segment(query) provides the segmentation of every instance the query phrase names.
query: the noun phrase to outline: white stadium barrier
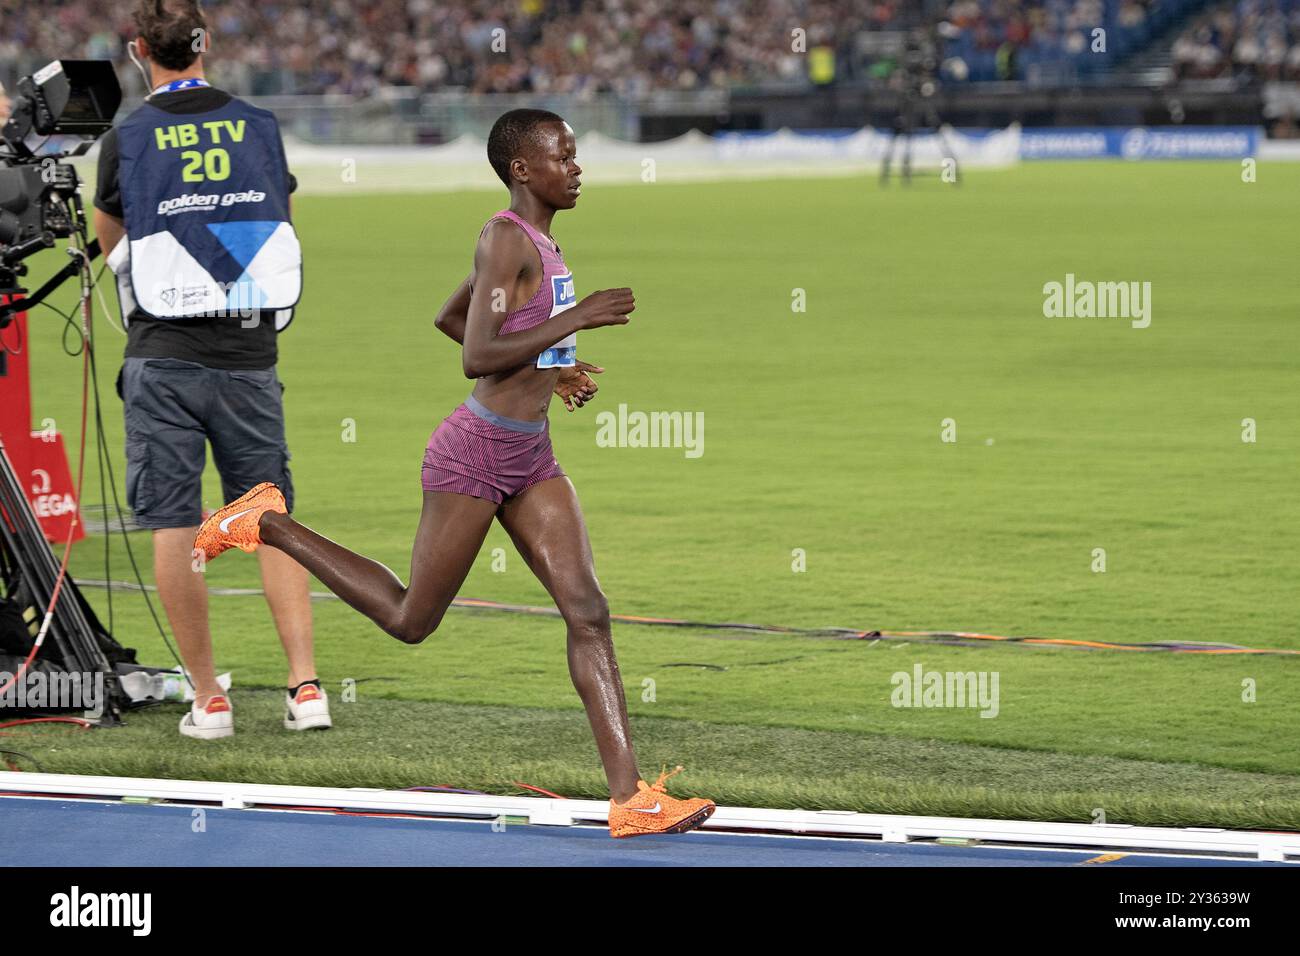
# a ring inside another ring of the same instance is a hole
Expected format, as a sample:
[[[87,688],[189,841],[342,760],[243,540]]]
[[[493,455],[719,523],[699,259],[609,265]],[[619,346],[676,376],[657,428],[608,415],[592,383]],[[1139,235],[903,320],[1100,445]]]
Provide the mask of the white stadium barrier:
[[[784,130],[767,135],[708,136],[694,131],[671,140],[655,143],[625,142],[594,132],[579,136],[577,157],[587,185],[647,182],[708,182],[877,173],[892,136],[869,128],[848,134],[805,134]],[[466,135],[446,145],[389,147],[317,146],[290,139],[285,142],[289,162],[304,194],[486,190],[503,188],[487,162],[485,141]],[[949,130],[948,140],[962,167],[1005,167],[1018,163],[1020,127],[1013,127],[976,137]],[[916,167],[938,167],[943,155],[937,134],[915,136],[912,161]]]

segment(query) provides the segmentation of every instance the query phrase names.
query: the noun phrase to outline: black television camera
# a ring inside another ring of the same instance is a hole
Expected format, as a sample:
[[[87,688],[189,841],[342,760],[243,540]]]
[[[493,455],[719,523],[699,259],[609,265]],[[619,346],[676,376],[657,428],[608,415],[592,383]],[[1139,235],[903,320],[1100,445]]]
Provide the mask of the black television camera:
[[[918,28],[908,32],[899,61],[903,89],[908,96],[930,98],[937,91],[940,60],[939,53],[940,41],[932,28]]]
[[[110,129],[123,95],[110,60],[56,60],[18,82],[8,122],[0,130],[4,151],[0,153],[0,296],[24,293],[17,280],[28,271],[21,260],[86,228],[79,194],[80,180],[73,166],[61,160],[84,154],[98,137]],[[7,317],[0,311],[0,325]]]

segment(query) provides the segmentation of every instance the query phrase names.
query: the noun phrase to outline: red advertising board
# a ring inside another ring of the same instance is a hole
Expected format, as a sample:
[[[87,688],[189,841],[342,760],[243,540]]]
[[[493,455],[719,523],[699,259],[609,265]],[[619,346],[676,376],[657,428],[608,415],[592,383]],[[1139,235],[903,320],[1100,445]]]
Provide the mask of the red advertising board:
[[[32,432],[27,315],[19,312],[0,332],[0,436],[18,477],[24,484],[28,499],[47,539],[55,543],[66,543],[73,519],[79,517],[75,492],[61,435],[51,427]],[[79,519],[73,533],[74,542],[84,537]]]

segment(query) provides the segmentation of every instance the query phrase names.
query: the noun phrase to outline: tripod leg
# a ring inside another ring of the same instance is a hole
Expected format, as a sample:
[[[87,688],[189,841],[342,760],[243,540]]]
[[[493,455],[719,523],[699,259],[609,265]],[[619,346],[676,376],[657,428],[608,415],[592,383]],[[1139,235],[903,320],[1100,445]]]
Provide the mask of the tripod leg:
[[[5,449],[0,440],[0,548],[7,552],[37,615],[45,615],[52,604],[60,565],[46,540]],[[82,608],[84,600],[71,577],[65,577],[45,637],[63,670],[80,674],[82,681],[97,672],[103,674],[106,699],[100,701],[100,723],[107,725],[120,723],[117,701],[125,698],[115,672],[99,645],[96,634]],[[44,627],[44,616],[39,619]]]

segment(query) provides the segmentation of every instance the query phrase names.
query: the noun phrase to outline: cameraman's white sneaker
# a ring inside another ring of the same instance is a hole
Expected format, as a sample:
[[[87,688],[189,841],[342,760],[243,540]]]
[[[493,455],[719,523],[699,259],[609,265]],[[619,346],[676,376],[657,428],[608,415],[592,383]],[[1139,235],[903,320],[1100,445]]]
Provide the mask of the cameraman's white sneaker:
[[[325,690],[309,683],[299,687],[296,696],[290,697],[286,692],[286,711],[283,724],[285,729],[298,731],[330,729],[332,725]]]
[[[207,740],[229,737],[234,734],[233,721],[233,713],[229,699],[223,695],[213,695],[203,709],[194,706],[182,719],[178,728],[181,734],[188,737]]]

